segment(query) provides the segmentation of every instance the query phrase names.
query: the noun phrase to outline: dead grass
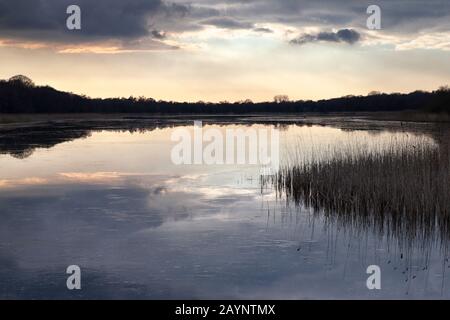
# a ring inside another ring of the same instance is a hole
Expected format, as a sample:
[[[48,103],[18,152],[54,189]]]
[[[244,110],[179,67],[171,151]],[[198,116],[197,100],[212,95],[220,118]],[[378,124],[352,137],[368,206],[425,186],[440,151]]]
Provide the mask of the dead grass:
[[[312,209],[316,212],[323,212],[328,218],[363,229],[373,229],[381,235],[400,237],[404,241],[420,240],[425,242],[435,237],[435,230],[440,230],[439,237],[450,238],[450,176],[448,152],[443,152],[442,147],[425,143],[411,144],[392,142],[381,152],[368,151],[364,149],[354,149],[334,150],[332,156],[325,159],[314,158],[308,161],[291,162],[283,167],[271,178],[279,196],[284,195],[287,201]]]

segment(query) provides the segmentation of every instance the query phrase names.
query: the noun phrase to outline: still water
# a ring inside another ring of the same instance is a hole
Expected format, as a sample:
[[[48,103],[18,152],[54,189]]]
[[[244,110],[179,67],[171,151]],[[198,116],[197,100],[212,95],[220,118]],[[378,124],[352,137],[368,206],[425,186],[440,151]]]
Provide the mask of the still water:
[[[445,246],[439,241],[425,245],[411,244],[407,254],[394,238],[387,239],[366,229],[358,231],[358,226],[333,223],[303,207],[296,207],[278,197],[269,185],[261,189],[260,168],[256,165],[175,165],[170,156],[175,143],[170,136],[178,128],[192,129],[191,121],[173,122],[141,120],[137,129],[132,118],[111,124],[98,121],[87,126],[87,121],[65,121],[24,125],[0,124],[0,299],[31,298],[219,299],[414,298],[450,298],[449,268]],[[281,162],[292,161],[292,150],[306,158],[316,153],[326,158],[331,147],[356,145],[381,150],[388,141],[398,140],[413,144],[417,141],[437,144],[426,124],[419,128],[407,128],[402,124],[349,119],[344,123],[317,119],[306,125],[300,122],[266,123],[249,121],[205,122],[205,128],[225,129],[278,128]],[[66,287],[66,268],[70,265],[80,265],[82,290],[69,291]],[[378,265],[382,269],[381,290],[367,290],[368,265]]]

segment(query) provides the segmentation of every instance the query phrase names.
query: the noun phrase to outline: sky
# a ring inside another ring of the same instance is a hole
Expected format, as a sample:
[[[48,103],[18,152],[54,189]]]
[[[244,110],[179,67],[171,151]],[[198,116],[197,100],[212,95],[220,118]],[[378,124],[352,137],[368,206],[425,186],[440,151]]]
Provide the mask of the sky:
[[[300,0],[95,0],[0,0],[0,78],[5,79],[17,74],[27,75],[38,85],[49,85],[61,90],[97,97],[115,97],[142,96],[175,101],[236,101],[240,100],[267,101],[280,94],[288,95],[291,100],[321,99],[351,95],[365,95],[372,91],[393,92],[410,92],[416,90],[431,90],[450,83],[450,1],[436,0],[423,1],[409,0],[346,0],[342,1]],[[69,30],[66,25],[68,5],[78,5],[81,10],[81,30]],[[368,5],[378,5],[381,11],[381,30],[372,30],[367,27]]]

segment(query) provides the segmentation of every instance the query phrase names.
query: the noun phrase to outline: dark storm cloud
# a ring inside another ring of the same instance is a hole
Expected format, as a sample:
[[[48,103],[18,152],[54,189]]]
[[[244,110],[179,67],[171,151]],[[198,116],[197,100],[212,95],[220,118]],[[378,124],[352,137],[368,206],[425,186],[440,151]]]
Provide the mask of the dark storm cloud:
[[[71,42],[75,38],[79,40],[102,39],[131,39],[154,35],[150,28],[154,23],[154,19],[158,14],[167,19],[182,17],[188,13],[188,7],[178,4],[166,4],[159,0],[99,0],[95,1],[85,0],[39,0],[35,1],[23,0],[0,0],[0,35],[8,37],[35,40],[43,40],[61,42]],[[75,4],[81,7],[81,30],[73,31],[67,30],[66,25],[67,14],[66,9],[70,4]]]
[[[304,34],[290,41],[291,44],[302,45],[307,43],[316,42],[331,42],[342,43],[353,44],[357,42],[361,39],[361,35],[356,31],[352,29],[342,29],[335,32],[320,32],[316,34]]]

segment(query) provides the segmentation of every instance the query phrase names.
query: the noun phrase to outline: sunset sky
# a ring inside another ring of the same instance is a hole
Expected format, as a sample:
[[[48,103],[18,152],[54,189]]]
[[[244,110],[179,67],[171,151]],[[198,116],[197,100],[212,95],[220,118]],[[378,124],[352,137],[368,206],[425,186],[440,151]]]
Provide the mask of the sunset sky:
[[[6,79],[17,74],[27,75],[39,84],[94,97],[138,96],[142,95],[158,99],[182,101],[234,101],[248,98],[255,101],[270,100],[277,94],[286,94],[292,99],[319,99],[354,94],[366,94],[373,90],[388,92],[409,92],[417,89],[430,90],[450,83],[450,0],[413,1],[321,1],[291,0],[134,0],[127,1],[119,0],[0,0],[0,78]],[[74,3],[81,8],[81,30],[67,30],[66,25],[66,7]],[[367,16],[366,9],[371,3],[381,7],[381,30],[369,30],[366,25]]]

